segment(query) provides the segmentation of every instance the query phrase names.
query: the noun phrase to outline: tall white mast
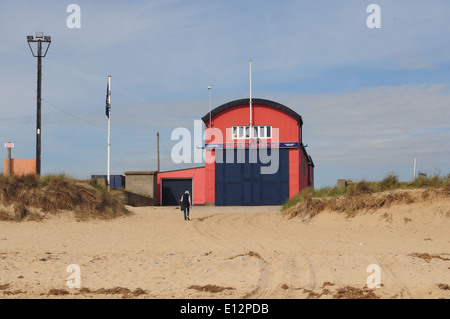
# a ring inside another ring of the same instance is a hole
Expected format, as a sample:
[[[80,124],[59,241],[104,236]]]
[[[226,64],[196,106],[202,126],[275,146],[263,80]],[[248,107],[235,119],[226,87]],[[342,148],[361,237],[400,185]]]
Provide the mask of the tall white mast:
[[[414,162],[413,173],[413,182],[415,180],[416,176],[416,158],[414,158]]]
[[[251,138],[253,134],[252,132],[253,130],[252,125],[253,127],[252,116],[252,72],[251,65],[252,61],[250,58],[249,62],[250,70],[250,103],[249,101],[250,107],[250,138]]]
[[[110,189],[110,154],[111,138],[110,134],[111,118],[111,106],[110,102],[111,88],[111,76],[108,76],[108,88],[107,92],[108,112],[108,141],[107,170],[107,179],[108,189]]]

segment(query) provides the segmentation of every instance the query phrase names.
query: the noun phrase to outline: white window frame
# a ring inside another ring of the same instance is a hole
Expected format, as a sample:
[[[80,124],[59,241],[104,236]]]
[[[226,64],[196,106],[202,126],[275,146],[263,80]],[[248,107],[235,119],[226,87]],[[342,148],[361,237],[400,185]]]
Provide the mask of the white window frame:
[[[249,139],[250,137],[248,135],[250,131],[249,126],[232,126],[232,130],[231,131],[232,135],[232,139]]]
[[[252,138],[267,139],[273,138],[272,137],[272,126],[268,125],[255,125],[257,126],[253,126],[253,134]],[[248,126],[232,126],[231,133],[232,135],[232,139],[249,139],[250,137],[250,127]],[[269,128],[271,134],[267,134],[268,129],[266,128]],[[260,136],[263,135],[265,136]]]

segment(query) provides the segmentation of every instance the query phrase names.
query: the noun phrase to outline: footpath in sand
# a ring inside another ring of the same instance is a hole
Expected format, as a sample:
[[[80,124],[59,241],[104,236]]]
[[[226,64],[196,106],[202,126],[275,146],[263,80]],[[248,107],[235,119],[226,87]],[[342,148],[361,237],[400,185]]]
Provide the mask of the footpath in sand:
[[[193,207],[190,221],[184,221],[181,211],[172,207],[159,207],[129,208],[132,215],[109,221],[94,220],[77,222],[71,216],[60,215],[47,218],[40,222],[0,222],[0,298],[257,298],[450,298],[450,202],[448,198],[357,213],[355,217],[347,219],[345,215],[333,212],[323,212],[311,219],[297,217],[290,220],[282,215],[279,207]],[[81,273],[81,288],[68,288],[66,281],[70,274],[66,268],[72,264],[79,265]],[[367,289],[368,266],[374,264],[380,267],[381,288]]]

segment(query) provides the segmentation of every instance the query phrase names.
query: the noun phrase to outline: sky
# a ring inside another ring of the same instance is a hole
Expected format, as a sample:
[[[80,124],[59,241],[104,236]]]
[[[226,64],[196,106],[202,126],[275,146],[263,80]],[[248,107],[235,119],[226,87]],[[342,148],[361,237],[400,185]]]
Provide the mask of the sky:
[[[238,0],[62,1],[4,1],[0,1],[0,143],[15,142],[12,158],[34,158],[36,154],[36,89],[37,59],[32,56],[25,36],[41,32],[52,37],[52,41],[42,66],[42,174],[63,174],[84,179],[107,173],[107,120],[105,109],[107,77],[111,74],[111,174],[123,174],[128,171],[157,170],[156,134],[160,134],[161,171],[200,166],[201,164],[175,164],[171,158],[171,150],[178,141],[171,139],[171,133],[181,126],[194,132],[194,122],[209,112],[209,94],[208,85],[212,85],[212,108],[237,99],[249,97],[249,59],[252,59],[252,97],[272,100],[287,106],[303,117],[303,141],[315,164],[315,187],[335,186],[337,179],[380,180],[390,173],[397,174],[402,182],[413,179],[415,157],[418,172],[447,175],[450,171],[450,51],[448,14],[450,2],[446,0],[398,0],[394,1],[364,0]],[[378,4],[380,28],[369,28],[374,11],[367,11],[369,4]],[[72,20],[74,11],[66,11],[71,3],[80,7],[79,20]],[[79,21],[79,28],[69,28],[68,19],[72,22]],[[0,157],[6,158],[7,150],[1,146]]]

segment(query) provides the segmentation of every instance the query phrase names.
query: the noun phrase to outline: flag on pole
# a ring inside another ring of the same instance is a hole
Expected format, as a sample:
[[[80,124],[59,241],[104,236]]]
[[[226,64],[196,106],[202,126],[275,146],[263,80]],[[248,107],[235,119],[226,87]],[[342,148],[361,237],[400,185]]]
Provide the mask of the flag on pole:
[[[111,76],[108,76],[107,88],[106,101],[106,115],[108,118],[108,148],[107,169],[107,173],[108,191],[110,188],[110,147],[111,143],[110,132],[110,125],[111,119],[110,115],[111,107],[110,99],[111,91]]]
[[[109,119],[110,113],[110,106],[111,108],[110,101],[110,94],[111,96],[110,87],[110,82],[108,81],[107,85],[106,102],[106,115]]]

